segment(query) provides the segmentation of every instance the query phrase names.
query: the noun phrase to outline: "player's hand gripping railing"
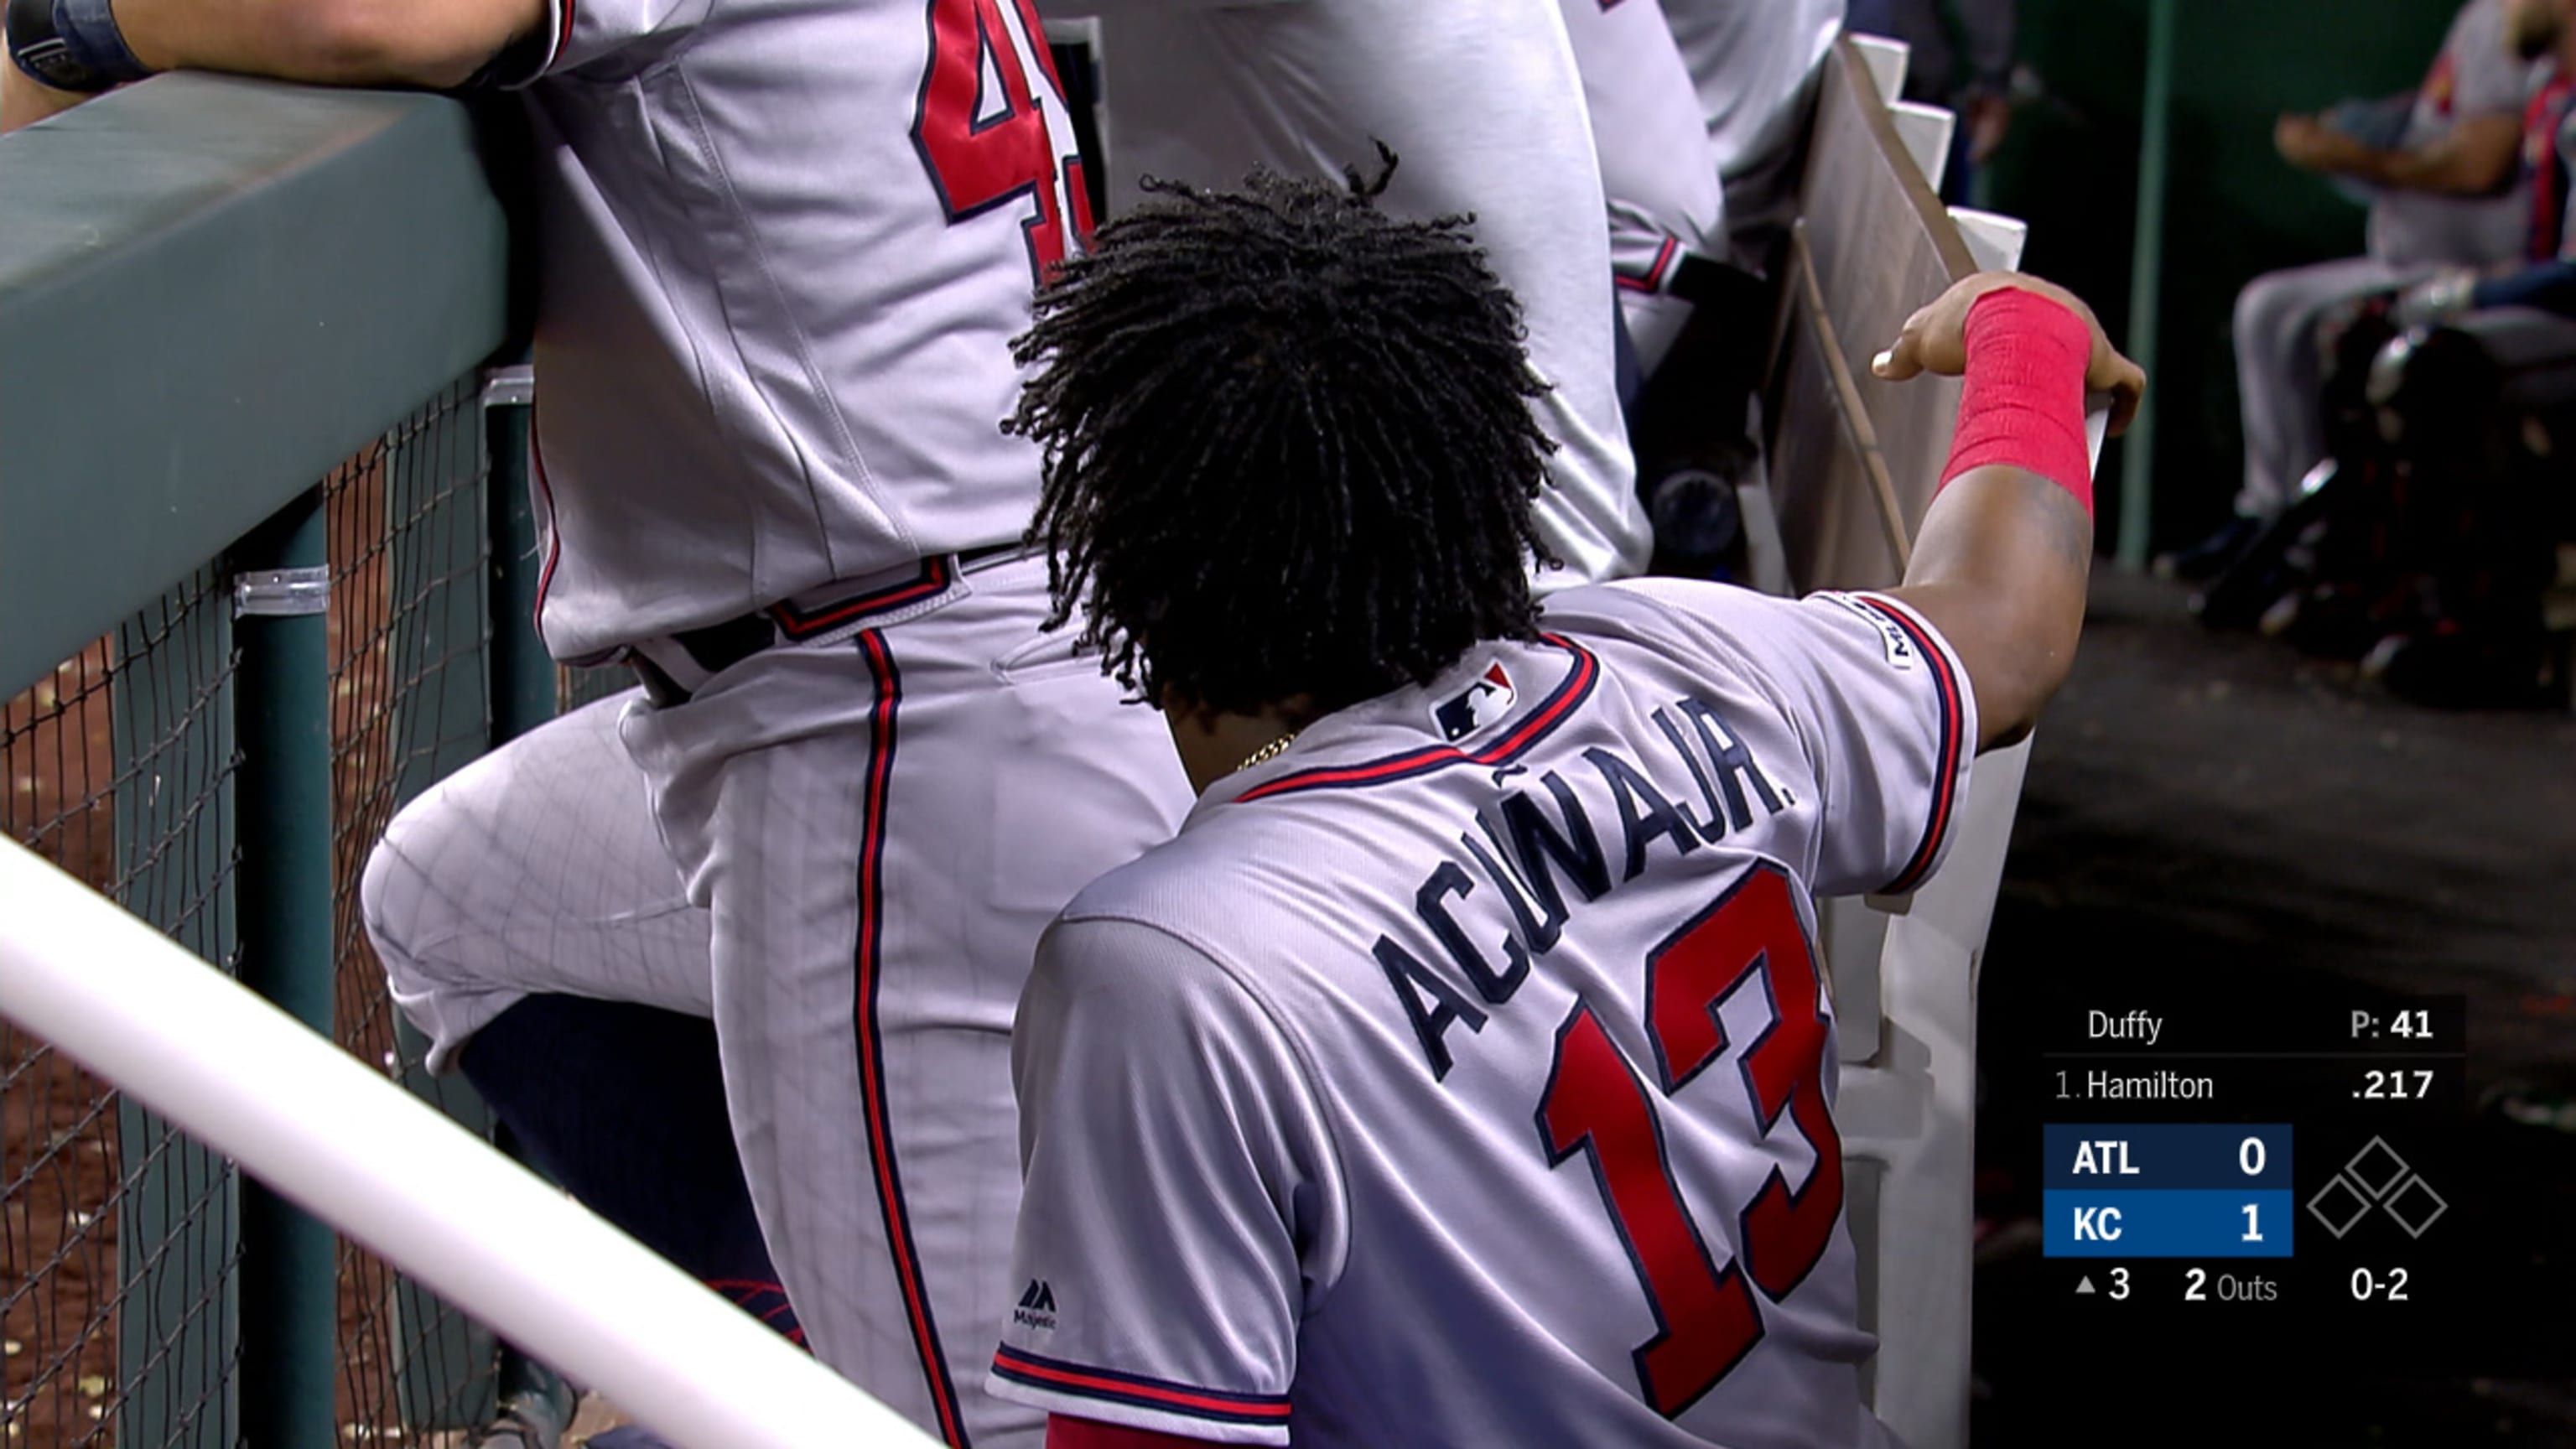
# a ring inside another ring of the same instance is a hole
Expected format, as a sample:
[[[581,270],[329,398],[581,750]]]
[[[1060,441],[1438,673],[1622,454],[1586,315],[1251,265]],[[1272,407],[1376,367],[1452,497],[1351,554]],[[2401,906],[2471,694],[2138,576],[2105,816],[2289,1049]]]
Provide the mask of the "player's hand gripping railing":
[[[22,846],[0,841],[0,1014],[43,1037],[335,1227],[374,1249],[483,1322],[581,1380],[678,1443],[705,1449],[905,1449],[934,1441],[765,1327],[499,1154],[427,1105]]]

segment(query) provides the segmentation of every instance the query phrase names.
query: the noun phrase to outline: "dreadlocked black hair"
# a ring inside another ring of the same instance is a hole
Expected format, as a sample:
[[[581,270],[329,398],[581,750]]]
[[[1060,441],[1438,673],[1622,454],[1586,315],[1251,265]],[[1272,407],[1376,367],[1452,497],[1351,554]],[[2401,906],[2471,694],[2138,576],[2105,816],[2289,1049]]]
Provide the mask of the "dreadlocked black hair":
[[[1532,637],[1538,616],[1525,572],[1529,555],[1553,564],[1531,521],[1551,443],[1534,422],[1529,400],[1547,391],[1524,354],[1519,307],[1468,238],[1469,217],[1399,222],[1376,206],[1397,158],[1381,145],[1386,170],[1371,184],[1352,172],[1345,188],[1256,170],[1235,193],[1148,180],[1146,204],[1101,230],[1093,252],[1067,261],[1037,301],[1035,327],[1013,345],[1021,364],[1042,363],[1005,428],[1042,444],[1045,488],[1028,538],[1049,548],[1053,627],[1088,607],[1083,644],[1102,649],[1104,671],[1153,702],[1170,692],[1192,708],[1245,714],[1303,695],[1327,711],[1439,674],[1479,639]]]

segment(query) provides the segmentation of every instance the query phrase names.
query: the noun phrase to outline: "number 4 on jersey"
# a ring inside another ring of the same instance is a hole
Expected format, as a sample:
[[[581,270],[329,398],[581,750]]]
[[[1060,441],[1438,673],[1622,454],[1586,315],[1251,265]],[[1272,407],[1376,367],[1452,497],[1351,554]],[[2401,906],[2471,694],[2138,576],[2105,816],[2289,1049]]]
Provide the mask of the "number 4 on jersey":
[[[1059,154],[1045,107],[1064,104],[1032,0],[929,0],[930,61],[916,112],[912,138],[952,224],[1028,197],[1037,211],[1024,225],[1034,277],[1041,282],[1069,250],[1062,206],[1072,207],[1072,238],[1087,246],[1093,227],[1080,157]],[[1035,62],[1044,92],[1035,87],[1020,52],[1024,43]]]
[[[1750,870],[1714,905],[1647,956],[1646,1006],[1661,1093],[1669,1099],[1721,1057],[1727,1044],[1717,1007],[1758,974],[1776,1017],[1740,1055],[1742,1085],[1750,1098],[1757,1136],[1767,1137],[1785,1115],[1815,1154],[1805,1185],[1792,1192],[1777,1165],[1739,1218],[1741,1253],[1720,1271],[1675,1182],[1652,1094],[1587,1002],[1579,1002],[1559,1033],[1557,1058],[1537,1119],[1552,1167],[1587,1149],[1595,1177],[1659,1328],[1634,1354],[1647,1403],[1669,1419],[1685,1411],[1739,1363],[1765,1333],[1751,1284],[1776,1303],[1802,1282],[1828,1248],[1845,1199],[1840,1144],[1820,1081],[1828,1036],[1814,957],[1785,872],[1765,863]]]

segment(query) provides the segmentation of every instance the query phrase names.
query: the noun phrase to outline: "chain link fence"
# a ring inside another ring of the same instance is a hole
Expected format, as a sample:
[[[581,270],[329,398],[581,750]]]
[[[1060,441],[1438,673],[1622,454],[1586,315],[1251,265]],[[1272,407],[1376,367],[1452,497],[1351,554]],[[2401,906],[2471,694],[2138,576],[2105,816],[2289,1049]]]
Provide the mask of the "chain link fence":
[[[332,579],[330,643],[336,1035],[344,1047],[480,1127],[479,1111],[460,1083],[432,1081],[421,1068],[422,1043],[395,1012],[359,915],[358,884],[368,853],[401,803],[488,747],[491,713],[484,663],[491,626],[487,600],[491,563],[481,409],[471,381],[454,384],[367,453],[343,466],[325,483],[325,522]],[[416,1430],[477,1420],[490,1401],[491,1347],[488,1338],[363,1249],[343,1239],[339,1247],[337,1418],[348,1443],[401,1443]]]
[[[0,1365],[6,1365],[0,1432],[11,1446],[232,1443],[236,1433],[230,1392],[239,1339],[235,1308],[239,1182],[226,1164],[139,1111],[39,1040],[0,1022]],[[231,781],[239,763],[229,726],[235,658],[224,577],[206,567],[0,710],[0,827],[230,973],[238,966],[230,886],[239,858],[231,827]]]
[[[0,1364],[6,1365],[0,1439],[7,1446],[230,1446],[239,1444],[239,1173],[25,1033],[0,1023]],[[481,1110],[460,1083],[427,1078],[420,1039],[394,1010],[359,916],[357,889],[367,854],[400,804],[490,746],[493,543],[483,409],[471,378],[456,382],[321,483],[332,587],[329,616],[335,1034],[343,1047],[481,1129]],[[0,827],[232,974],[240,964],[233,884],[244,850],[234,807],[236,685],[229,570],[212,563],[0,710]],[[446,1444],[490,1410],[495,1345],[488,1335],[361,1247],[343,1240],[338,1251],[337,1423],[347,1444]],[[617,670],[562,672],[565,699],[594,698],[629,682]]]

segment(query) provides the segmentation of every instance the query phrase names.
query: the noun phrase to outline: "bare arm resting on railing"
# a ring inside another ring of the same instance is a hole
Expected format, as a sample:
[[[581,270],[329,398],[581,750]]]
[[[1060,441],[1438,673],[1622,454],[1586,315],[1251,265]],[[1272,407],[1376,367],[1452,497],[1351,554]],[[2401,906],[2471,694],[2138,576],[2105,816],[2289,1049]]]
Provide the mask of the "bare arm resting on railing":
[[[2126,427],[2144,390],[2144,373],[2111,345],[2088,307],[2062,288],[2019,274],[1990,271],[1960,282],[1908,321],[1894,345],[1873,364],[1877,376],[1897,381],[1927,372],[1971,379],[1961,410],[1961,445],[1921,529],[1903,585],[1892,592],[1923,614],[1953,646],[1970,678],[1984,750],[2025,737],[2071,665],[2083,613],[2093,537],[2089,466],[2082,442],[2084,393],[2110,393],[2114,434]],[[2014,290],[2066,309],[2076,323],[2046,308],[2024,309],[2024,317],[1973,316],[1990,293]],[[2060,344],[2054,353],[2016,350],[2032,331]],[[1971,443],[1983,408],[1984,443]]]
[[[449,88],[464,84],[514,44],[534,36],[548,16],[547,0],[114,0],[113,27],[132,56],[145,70],[202,69],[332,85]],[[16,64],[0,66],[0,131],[10,130],[76,105],[84,95],[43,85]],[[28,38],[18,17],[52,10],[41,0],[20,0],[11,6],[11,52],[17,54]]]

